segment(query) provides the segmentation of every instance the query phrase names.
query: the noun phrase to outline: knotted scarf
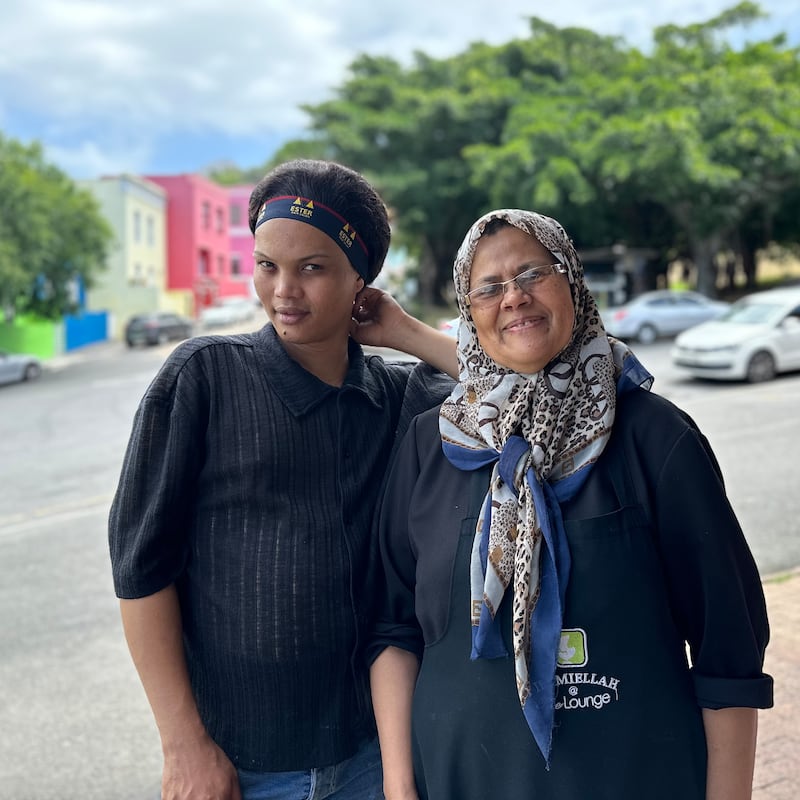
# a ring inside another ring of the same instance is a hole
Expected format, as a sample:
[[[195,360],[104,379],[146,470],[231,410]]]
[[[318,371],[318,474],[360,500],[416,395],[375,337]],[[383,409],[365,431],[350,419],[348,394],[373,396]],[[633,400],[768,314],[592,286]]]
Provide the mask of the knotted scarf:
[[[497,614],[506,591],[511,587],[513,608],[512,640],[518,696],[527,722],[549,769],[555,702],[555,677],[569,567],[569,552],[559,504],[576,495],[608,441],[614,421],[617,393],[652,384],[652,378],[623,343],[606,336],[596,304],[585,284],[582,265],[570,239],[558,221],[531,211],[504,209],[489,212],[474,223],[460,247],[454,265],[454,281],[460,309],[458,344],[459,382],[440,411],[440,429],[445,455],[458,469],[471,470],[495,462],[475,536],[470,567],[472,636],[472,659],[507,656]],[[464,295],[470,290],[470,273],[475,250],[488,221],[499,218],[535,237],[567,269],[574,310],[572,337],[566,347],[537,374],[519,374],[495,362],[482,350]]]

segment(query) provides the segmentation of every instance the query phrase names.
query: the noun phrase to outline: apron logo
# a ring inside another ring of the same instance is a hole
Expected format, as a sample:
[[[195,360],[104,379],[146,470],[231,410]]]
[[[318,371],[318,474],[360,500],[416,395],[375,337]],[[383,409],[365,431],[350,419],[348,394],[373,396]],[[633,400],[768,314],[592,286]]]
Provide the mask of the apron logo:
[[[556,674],[557,693],[555,707],[558,711],[585,710],[600,710],[609,704],[619,700],[619,679],[611,676],[589,672],[567,670]],[[557,665],[560,669],[585,667],[589,661],[586,631],[580,627],[561,630]]]
[[[586,665],[588,661],[588,651],[585,630],[578,628],[571,629],[563,629],[561,633],[558,656],[558,666],[563,667],[582,667]]]

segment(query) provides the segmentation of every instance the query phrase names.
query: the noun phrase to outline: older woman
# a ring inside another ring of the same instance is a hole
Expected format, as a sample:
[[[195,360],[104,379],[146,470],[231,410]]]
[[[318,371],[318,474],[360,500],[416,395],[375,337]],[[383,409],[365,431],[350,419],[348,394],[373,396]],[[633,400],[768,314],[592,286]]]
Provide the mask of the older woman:
[[[751,796],[758,708],[772,705],[772,680],[761,671],[769,631],[759,577],[708,444],[691,419],[666,400],[648,391],[652,379],[624,345],[606,336],[571,241],[557,221],[532,212],[506,209],[488,213],[473,224],[457,255],[453,274],[460,307],[459,383],[441,408],[419,416],[404,440],[388,483],[380,517],[384,594],[371,647],[373,697],[384,766],[386,800],[423,797],[431,800],[592,799],[732,800]]]

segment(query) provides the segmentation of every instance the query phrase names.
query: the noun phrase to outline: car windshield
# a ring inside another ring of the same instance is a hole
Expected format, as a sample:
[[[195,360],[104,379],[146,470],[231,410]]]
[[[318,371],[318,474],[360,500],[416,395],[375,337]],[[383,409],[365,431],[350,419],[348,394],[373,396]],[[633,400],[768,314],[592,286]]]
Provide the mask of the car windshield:
[[[719,320],[723,322],[742,324],[762,324],[768,322],[774,317],[780,313],[781,307],[780,305],[761,302],[755,302],[751,300],[743,300],[733,305]]]

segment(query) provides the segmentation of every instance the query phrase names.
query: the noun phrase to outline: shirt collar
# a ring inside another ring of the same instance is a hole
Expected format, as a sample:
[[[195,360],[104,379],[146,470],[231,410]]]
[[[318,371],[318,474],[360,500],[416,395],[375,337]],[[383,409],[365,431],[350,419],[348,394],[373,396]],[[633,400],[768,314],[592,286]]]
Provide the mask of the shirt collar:
[[[384,394],[382,387],[369,368],[361,346],[351,338],[348,343],[348,369],[342,387],[335,387],[322,381],[304,368],[289,356],[272,324],[268,324],[255,334],[257,349],[262,367],[270,380],[271,388],[293,415],[298,417],[308,413],[334,393],[346,390],[358,391],[377,408],[381,408]]]

